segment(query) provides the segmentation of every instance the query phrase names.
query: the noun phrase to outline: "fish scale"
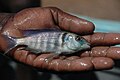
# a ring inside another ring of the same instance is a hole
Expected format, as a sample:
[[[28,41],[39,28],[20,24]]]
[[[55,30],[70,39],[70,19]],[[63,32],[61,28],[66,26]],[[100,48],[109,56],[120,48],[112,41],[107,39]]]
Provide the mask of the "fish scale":
[[[50,52],[48,51],[52,51],[55,52],[53,51],[58,50],[56,45],[59,44],[59,41],[58,43],[60,32],[59,34],[57,33],[58,34],[54,33],[53,34],[49,34],[49,35],[46,39],[47,46],[45,47],[45,51]],[[56,43],[57,43],[58,44],[56,44]]]
[[[28,45],[29,46],[31,47],[27,47],[31,49],[32,48],[36,49],[37,51],[38,49],[42,51],[40,52],[47,52],[52,51],[52,52],[56,51],[58,47],[55,45],[60,45],[59,40],[58,42],[59,38],[59,37],[61,33],[57,33],[53,32],[55,33],[49,33],[39,34],[35,36],[32,36],[31,38],[31,36],[27,38],[26,39],[24,44]]]
[[[52,53],[56,55],[56,54],[58,55],[62,53],[65,54],[70,54],[83,50],[88,49],[90,48],[90,44],[82,37],[76,34],[68,32],[55,30],[48,30],[44,29],[46,30],[28,30],[23,32],[24,36],[23,38],[15,38],[8,35],[3,34],[6,39],[8,43],[7,52],[6,50],[5,54],[12,50],[13,49],[17,46],[21,45],[25,45],[25,48],[24,49],[33,53],[34,54],[41,54],[41,52],[44,53],[44,52],[48,52]],[[52,59],[50,56],[49,59]]]
[[[60,35],[62,34],[59,34],[53,33],[52,37],[54,35],[58,35],[56,37],[58,38],[56,39],[49,38],[47,44],[49,45],[47,45],[46,49],[48,52],[52,50],[53,50],[53,52],[57,50],[58,50],[59,47],[57,46],[60,45],[59,41],[58,40],[60,39]],[[53,44],[48,44],[50,43],[51,43]]]

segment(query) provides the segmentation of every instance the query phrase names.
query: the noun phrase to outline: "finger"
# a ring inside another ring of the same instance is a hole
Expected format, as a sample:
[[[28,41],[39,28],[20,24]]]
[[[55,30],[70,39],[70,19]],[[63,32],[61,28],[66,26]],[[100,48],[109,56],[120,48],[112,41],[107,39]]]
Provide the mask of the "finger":
[[[97,45],[102,46],[102,45],[109,46],[119,44],[120,44],[120,33],[95,33],[95,34],[84,36],[85,39],[89,42],[90,42],[91,46],[99,46]]]
[[[92,51],[86,51],[82,53],[80,53],[80,56],[83,57],[91,56],[92,57],[108,57],[114,59],[120,59],[120,48],[118,47],[95,47],[90,50]]]
[[[77,17],[64,12],[59,9],[55,8],[49,8],[51,11],[54,19],[58,26],[62,29],[73,32],[81,34],[88,34],[93,33],[94,29],[95,28],[93,23],[83,19]]]
[[[113,59],[102,57],[95,58],[91,57],[83,57],[85,58],[74,59],[71,63],[71,67],[70,65],[71,68],[70,69],[74,71],[82,71],[93,70],[96,69],[94,70],[104,69],[108,69],[112,67],[113,67],[114,63],[112,60]]]
[[[22,30],[35,29],[49,28],[57,26],[61,28],[62,29],[69,31],[78,33],[83,34],[93,33],[94,29],[94,27],[93,23],[90,22],[86,20],[78,18],[79,17],[76,17],[64,12],[57,8],[28,8],[30,9],[26,9],[19,12],[15,15],[9,19],[9,20],[3,29],[2,29],[3,31],[10,30],[9,32],[13,33],[10,31],[12,30],[16,31],[16,29]]]
[[[34,65],[36,67],[46,69],[57,71],[84,71],[96,69],[98,70],[99,69],[108,69],[113,67],[114,63],[112,60],[113,59],[101,57],[97,58],[92,58],[90,57],[78,59],[70,60],[66,59],[64,60],[56,59],[52,60],[49,64],[44,62],[43,60],[45,59],[42,59],[46,56],[42,57],[44,56],[39,56],[36,60],[35,58]]]
[[[60,59],[62,58],[57,59],[53,59],[51,62],[47,63],[46,64],[45,59],[49,56],[53,54],[42,54],[38,56],[33,54],[28,53],[28,51],[20,50],[22,51],[15,51],[14,55],[13,53],[15,59],[21,62],[32,66],[40,69],[44,69],[58,71],[83,71],[95,69],[107,69],[111,68],[114,64],[115,63],[111,60],[113,59],[103,57],[99,57],[95,58],[91,57],[80,58],[77,56],[71,56],[65,59]]]
[[[99,57],[97,57],[95,58],[92,59],[93,66],[94,64],[94,69],[98,70],[101,69],[109,69],[113,67],[114,66],[114,62],[111,58]]]
[[[21,30],[25,30],[36,29],[40,29],[53,27],[55,26],[50,10],[45,8],[46,9],[42,8],[28,8],[30,9],[25,9],[17,13],[12,17],[10,18],[2,29],[2,32],[6,32],[10,34],[8,35],[20,36],[22,35],[20,31]]]
[[[18,61],[23,63],[26,64],[31,65],[32,66],[34,59],[38,56],[36,55],[35,55],[27,51],[23,50],[16,50],[13,54],[13,52],[9,55]]]

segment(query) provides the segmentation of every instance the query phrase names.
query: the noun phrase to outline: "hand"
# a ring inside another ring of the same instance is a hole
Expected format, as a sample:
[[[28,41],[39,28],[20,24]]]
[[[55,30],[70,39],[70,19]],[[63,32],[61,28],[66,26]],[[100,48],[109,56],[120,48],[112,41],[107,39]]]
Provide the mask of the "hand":
[[[114,63],[113,59],[120,59],[120,48],[116,47],[111,47],[112,45],[119,44],[120,42],[120,34],[116,33],[94,33],[94,27],[93,23],[90,22],[71,15],[64,12],[56,8],[52,8],[31,8],[23,10],[19,12],[9,19],[3,28],[2,27],[1,33],[6,32],[8,32],[10,36],[19,37],[23,37],[21,30],[40,29],[44,28],[59,27],[60,29],[76,33],[82,36],[89,42],[90,42],[92,48],[89,51],[79,52],[79,55],[70,56],[68,57],[67,55],[65,59],[60,59],[62,58],[55,59],[48,63],[47,63],[43,60],[50,55],[52,54],[44,54],[36,55],[27,51],[23,50],[17,51],[19,50],[16,50],[8,55],[11,57],[20,62],[31,66],[36,68],[43,69],[58,71],[81,71],[97,69],[107,69],[113,67]],[[3,43],[0,44],[3,51],[5,51],[7,44],[6,44],[4,39],[2,39]]]

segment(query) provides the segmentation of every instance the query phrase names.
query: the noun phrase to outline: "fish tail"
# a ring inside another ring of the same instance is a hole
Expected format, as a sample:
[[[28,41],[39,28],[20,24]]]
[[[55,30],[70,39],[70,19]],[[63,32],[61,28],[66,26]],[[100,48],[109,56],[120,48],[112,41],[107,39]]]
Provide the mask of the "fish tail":
[[[14,37],[12,37],[8,35],[4,35],[4,37],[7,41],[7,45],[8,43],[7,49],[4,54],[10,53],[8,52],[10,51],[17,46],[16,40],[18,40]]]

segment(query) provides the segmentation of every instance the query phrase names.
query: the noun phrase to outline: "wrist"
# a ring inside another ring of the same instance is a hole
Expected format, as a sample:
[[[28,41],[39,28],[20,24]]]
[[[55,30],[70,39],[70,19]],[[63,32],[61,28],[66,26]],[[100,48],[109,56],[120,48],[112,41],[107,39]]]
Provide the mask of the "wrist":
[[[0,13],[0,32],[1,30],[5,25],[10,18],[13,14],[14,13]],[[3,36],[0,34],[0,52],[4,52],[7,45]]]
[[[4,26],[9,19],[13,14],[14,13],[0,13],[0,29]]]
[[[0,35],[0,52],[4,53],[4,52],[6,49],[7,44],[6,41],[2,35]]]

